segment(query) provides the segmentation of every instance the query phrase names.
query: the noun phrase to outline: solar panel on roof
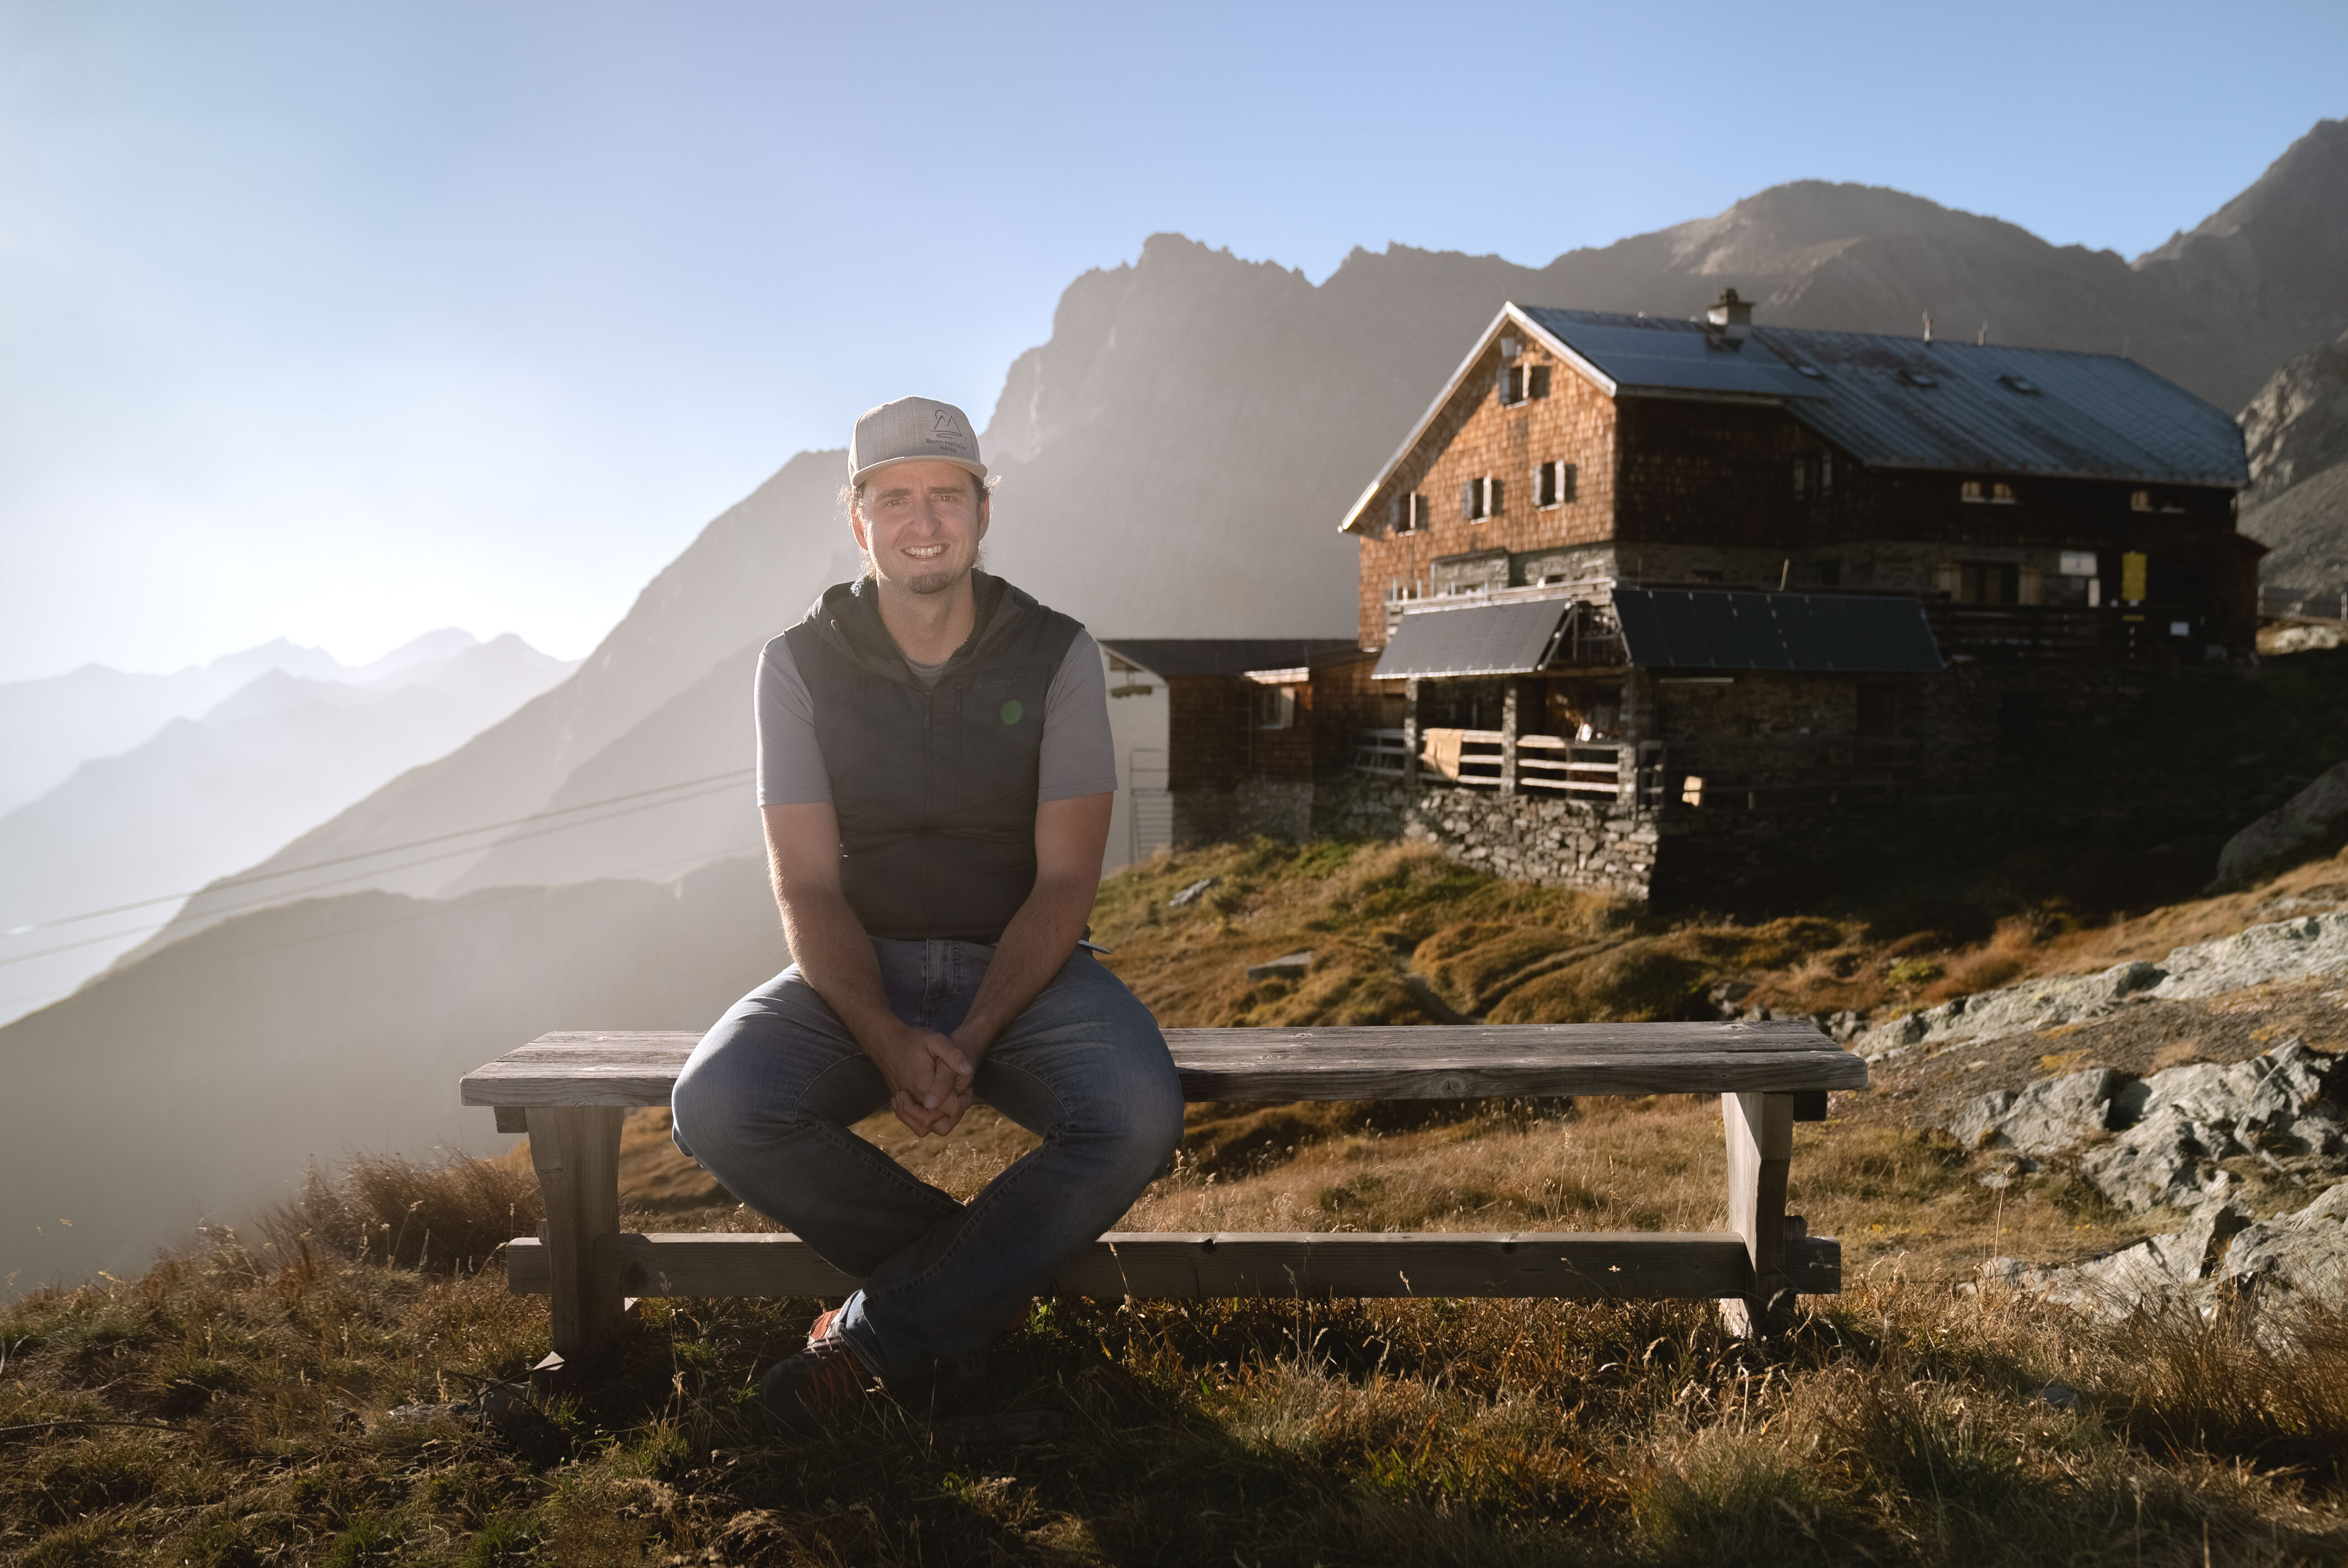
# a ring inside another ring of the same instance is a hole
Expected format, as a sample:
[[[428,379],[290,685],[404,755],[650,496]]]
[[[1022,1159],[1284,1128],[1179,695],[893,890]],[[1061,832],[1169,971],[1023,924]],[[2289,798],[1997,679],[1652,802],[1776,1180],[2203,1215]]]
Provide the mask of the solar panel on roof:
[[[1428,610],[1405,615],[1372,673],[1372,679],[1424,676],[1462,676],[1529,673],[1540,668],[1568,603],[1560,599],[1481,605],[1454,610]]]
[[[1942,663],[1920,601],[1906,597],[1812,595],[1715,589],[1618,589],[1612,594],[1630,663],[1656,670],[1737,670],[1872,673],[1939,671]]]

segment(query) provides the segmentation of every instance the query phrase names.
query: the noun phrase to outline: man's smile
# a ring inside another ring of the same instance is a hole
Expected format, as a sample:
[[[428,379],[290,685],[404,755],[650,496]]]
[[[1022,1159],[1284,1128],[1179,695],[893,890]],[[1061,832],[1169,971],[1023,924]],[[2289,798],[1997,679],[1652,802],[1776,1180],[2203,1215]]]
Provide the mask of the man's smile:
[[[947,547],[943,542],[927,545],[904,547],[902,553],[915,559],[928,559],[944,552]]]

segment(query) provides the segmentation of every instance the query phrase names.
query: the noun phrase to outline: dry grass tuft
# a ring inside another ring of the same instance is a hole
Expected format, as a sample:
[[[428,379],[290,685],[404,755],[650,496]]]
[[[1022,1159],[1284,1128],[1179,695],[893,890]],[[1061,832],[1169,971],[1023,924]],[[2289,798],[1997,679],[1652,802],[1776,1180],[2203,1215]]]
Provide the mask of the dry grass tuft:
[[[537,1182],[528,1164],[515,1161],[480,1161],[451,1156],[431,1164],[396,1156],[361,1155],[330,1176],[312,1165],[299,1196],[274,1207],[262,1220],[258,1230],[279,1256],[290,1258],[315,1255],[438,1271],[471,1271],[494,1259],[510,1237],[533,1232],[542,1215]]]

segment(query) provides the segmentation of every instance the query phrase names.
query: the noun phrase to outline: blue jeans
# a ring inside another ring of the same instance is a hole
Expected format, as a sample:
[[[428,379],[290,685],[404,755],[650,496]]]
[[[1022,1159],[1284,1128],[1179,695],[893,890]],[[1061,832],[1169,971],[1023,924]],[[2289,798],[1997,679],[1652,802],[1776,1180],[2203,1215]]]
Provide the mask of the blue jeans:
[[[842,1311],[839,1326],[869,1369],[884,1378],[912,1378],[979,1348],[1016,1321],[1035,1292],[1065,1261],[1111,1228],[1167,1163],[1181,1135],[1183,1099],[1177,1071],[1153,1017],[1120,981],[1081,948],[983,1054],[973,1082],[974,1096],[1041,1137],[1043,1143],[1000,1173],[967,1205],[915,1177],[850,1127],[890,1103],[881,1072],[795,965],[741,1000],[701,1040],[673,1090],[675,1141],[741,1201],[781,1223],[835,1266],[865,1283]],[[963,1020],[993,955],[992,947],[960,942],[873,940],[891,1009],[906,1023],[949,1033]]]

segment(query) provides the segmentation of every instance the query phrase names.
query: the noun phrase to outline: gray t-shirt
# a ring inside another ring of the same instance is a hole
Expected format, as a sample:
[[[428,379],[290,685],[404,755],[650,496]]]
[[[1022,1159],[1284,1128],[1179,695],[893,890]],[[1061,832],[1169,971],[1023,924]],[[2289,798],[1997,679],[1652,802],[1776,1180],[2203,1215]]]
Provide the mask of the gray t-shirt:
[[[1113,792],[1117,787],[1115,754],[1107,712],[1105,671],[1098,644],[1086,633],[1079,630],[1048,687],[1041,745],[1038,803]],[[756,682],[758,804],[831,804],[829,778],[817,740],[811,694],[795,665],[787,640],[778,636],[766,646]],[[926,667],[907,659],[908,671],[925,686],[932,686],[943,672],[943,663]]]

